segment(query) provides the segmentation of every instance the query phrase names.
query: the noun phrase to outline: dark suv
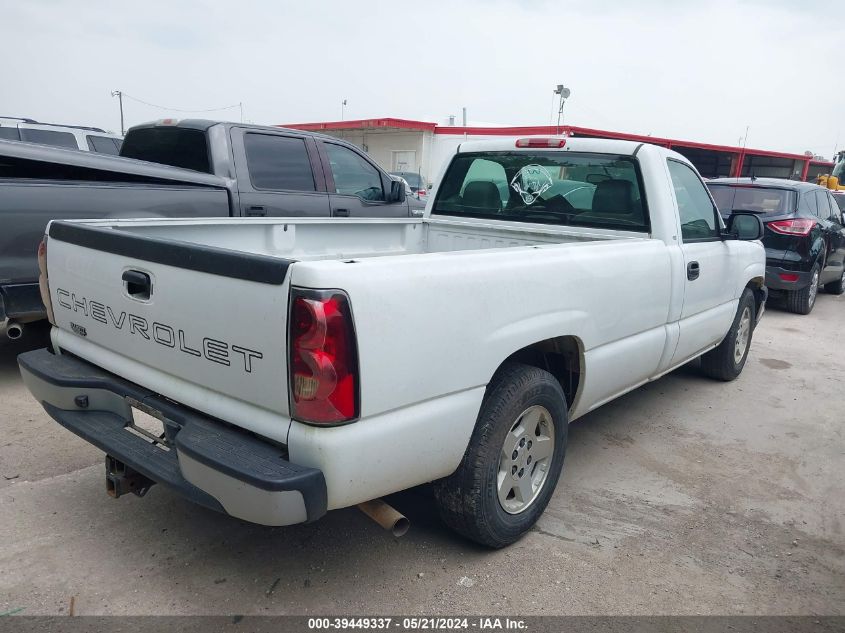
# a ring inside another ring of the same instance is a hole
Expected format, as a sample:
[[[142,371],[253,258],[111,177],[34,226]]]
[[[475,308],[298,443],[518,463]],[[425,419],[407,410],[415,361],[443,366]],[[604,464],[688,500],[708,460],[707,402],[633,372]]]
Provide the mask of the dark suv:
[[[733,211],[749,211],[761,214],[765,227],[763,242],[767,255],[766,283],[773,296],[785,295],[787,309],[795,313],[808,314],[814,306],[819,285],[823,285],[826,292],[836,294],[845,293],[845,229],[841,210],[829,191],[815,184],[770,178],[720,178],[706,182],[722,215],[726,217]]]

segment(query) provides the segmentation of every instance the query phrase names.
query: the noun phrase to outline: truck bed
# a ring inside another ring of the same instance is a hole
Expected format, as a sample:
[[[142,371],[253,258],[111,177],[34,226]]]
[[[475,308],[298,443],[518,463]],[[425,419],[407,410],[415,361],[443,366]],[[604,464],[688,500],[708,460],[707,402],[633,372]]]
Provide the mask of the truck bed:
[[[133,219],[86,222],[86,226],[118,230],[132,235],[171,240],[265,256],[292,259],[297,261],[346,260],[372,257],[440,253],[455,251],[571,243],[576,244],[598,241],[646,239],[643,233],[517,223],[468,221],[441,219],[380,219],[298,218],[289,220],[276,218],[243,218],[232,221],[220,218],[168,219]]]

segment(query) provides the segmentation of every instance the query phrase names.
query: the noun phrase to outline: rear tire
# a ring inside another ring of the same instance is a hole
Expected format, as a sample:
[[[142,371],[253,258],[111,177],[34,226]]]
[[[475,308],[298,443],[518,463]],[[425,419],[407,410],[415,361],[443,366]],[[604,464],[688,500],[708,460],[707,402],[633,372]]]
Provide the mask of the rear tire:
[[[731,381],[738,377],[743,370],[750,348],[751,341],[756,320],[756,305],[753,293],[750,289],[746,288],[741,295],[736,315],[729,331],[719,346],[703,355],[701,361],[702,372],[715,379],[726,381]]]
[[[838,280],[838,281],[828,283],[824,285],[824,289],[826,293],[834,295],[840,295],[845,293],[845,269]]]
[[[492,548],[501,548],[514,542],[533,526],[545,509],[553,493],[562,469],[567,442],[568,416],[565,396],[559,383],[550,373],[536,367],[515,363],[507,363],[498,371],[489,385],[467,450],[458,468],[452,475],[435,482],[434,490],[441,517],[450,528],[476,542]]]
[[[811,281],[806,287],[799,290],[788,292],[786,295],[786,303],[787,309],[791,312],[804,315],[809,314],[812,310],[815,303],[818,292],[819,270],[819,265],[815,264],[811,273]]]

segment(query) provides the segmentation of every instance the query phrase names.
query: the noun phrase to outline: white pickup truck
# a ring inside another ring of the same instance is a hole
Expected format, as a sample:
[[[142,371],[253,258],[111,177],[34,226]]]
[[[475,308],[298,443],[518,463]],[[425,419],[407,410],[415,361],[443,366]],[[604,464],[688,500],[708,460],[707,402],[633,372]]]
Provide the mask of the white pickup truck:
[[[622,141],[533,137],[461,144],[438,180],[422,219],[147,219],[52,222],[39,250],[42,294],[52,322],[52,349],[21,354],[18,361],[28,388],[57,422],[105,451],[110,494],[143,493],[157,481],[203,505],[261,525],[286,525],[315,520],[325,513],[431,481],[445,523],[469,538],[495,548],[513,542],[533,525],[550,500],[562,470],[569,421],[701,355],[703,372],[725,381],[740,375],[766,298],[762,222],[752,214],[734,214],[725,226],[699,175],[683,156],[656,146]],[[143,429],[142,413],[161,421],[160,433]]]

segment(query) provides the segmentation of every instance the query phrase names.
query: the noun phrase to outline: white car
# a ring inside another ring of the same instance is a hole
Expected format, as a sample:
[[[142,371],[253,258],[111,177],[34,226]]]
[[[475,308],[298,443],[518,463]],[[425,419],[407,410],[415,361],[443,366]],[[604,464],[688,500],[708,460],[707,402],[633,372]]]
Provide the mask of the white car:
[[[755,214],[735,214],[725,226],[702,180],[686,158],[665,148],[623,140],[531,138],[462,143],[437,181],[423,219],[142,219],[52,222],[40,252],[43,296],[52,322],[52,349],[21,354],[19,361],[26,385],[55,420],[109,454],[107,476],[110,494],[143,493],[157,481],[203,505],[258,524],[285,525],[316,520],[328,510],[346,507],[432,481],[443,520],[458,532],[486,546],[501,547],[518,539],[541,515],[561,476],[569,422],[701,355],[704,372],[720,380],[733,380],[742,371],[766,297],[762,226]],[[161,432],[141,434],[140,418],[151,415],[160,421]]]
[[[121,147],[122,137],[96,127],[77,126],[42,123],[26,118],[0,117],[0,139],[22,141],[53,146],[114,155],[118,155]]]

